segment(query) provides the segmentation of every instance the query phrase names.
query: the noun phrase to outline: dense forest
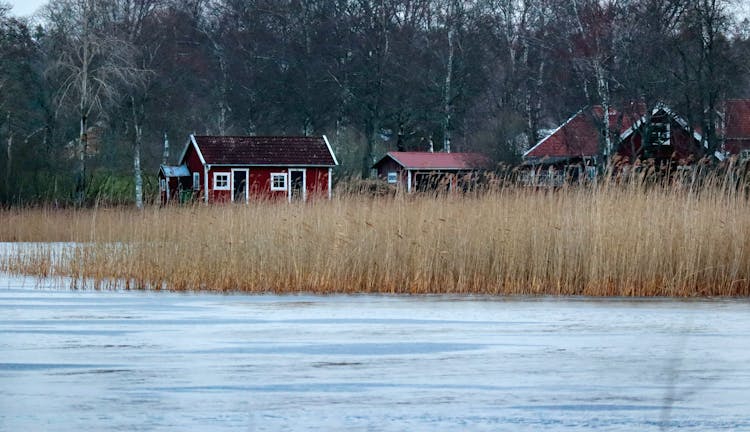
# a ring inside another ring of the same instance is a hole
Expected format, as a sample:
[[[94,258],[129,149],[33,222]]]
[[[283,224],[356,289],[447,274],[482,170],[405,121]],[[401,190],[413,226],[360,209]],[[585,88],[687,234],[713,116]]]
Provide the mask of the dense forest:
[[[328,135],[342,164],[336,178],[368,176],[371,163],[386,150],[426,148],[483,151],[500,162],[512,163],[547,131],[586,105],[617,106],[638,101],[648,104],[664,101],[711,134],[717,104],[725,98],[750,97],[750,22],[736,14],[731,0],[54,0],[29,19],[12,16],[8,5],[0,5],[0,164],[0,202],[8,204],[51,203],[57,205],[93,203],[100,199],[137,203],[153,199],[156,172],[162,160],[174,161],[190,134]]]

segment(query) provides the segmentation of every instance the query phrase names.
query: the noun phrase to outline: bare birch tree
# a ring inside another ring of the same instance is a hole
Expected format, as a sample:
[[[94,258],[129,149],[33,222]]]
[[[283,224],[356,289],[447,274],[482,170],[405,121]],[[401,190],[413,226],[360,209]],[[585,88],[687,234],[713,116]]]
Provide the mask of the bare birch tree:
[[[139,69],[134,71],[138,76],[137,82],[124,87],[129,95],[127,102],[131,105],[133,132],[133,161],[134,195],[136,208],[143,209],[143,181],[141,157],[144,131],[144,123],[146,116],[146,102],[148,98],[149,87],[154,76],[150,69],[160,50],[159,35],[151,35],[147,40],[143,40],[143,30],[145,22],[151,17],[159,4],[159,0],[109,0],[106,4],[111,21],[120,31],[119,37],[127,41],[133,49],[133,63]]]
[[[76,163],[75,204],[81,206],[85,200],[87,183],[86,162],[89,151],[89,125],[93,116],[105,116],[107,110],[122,94],[122,87],[139,82],[142,78],[142,70],[135,64],[133,44],[115,34],[99,0],[62,0],[47,5],[44,14],[50,25],[54,42],[49,53],[52,57],[49,62],[48,73],[58,80],[58,109],[75,108],[79,122],[79,135],[75,152]]]

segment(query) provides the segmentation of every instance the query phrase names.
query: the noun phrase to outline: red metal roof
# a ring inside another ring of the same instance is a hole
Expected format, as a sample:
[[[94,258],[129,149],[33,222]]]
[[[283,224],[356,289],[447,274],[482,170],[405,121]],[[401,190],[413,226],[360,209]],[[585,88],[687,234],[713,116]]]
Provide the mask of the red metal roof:
[[[293,166],[334,166],[338,164],[325,138],[326,137],[272,136],[195,136],[193,138],[206,164],[248,165]]]
[[[375,164],[375,167],[388,158],[392,159],[402,166],[407,169],[453,170],[466,170],[485,169],[491,167],[491,161],[486,156],[479,153],[443,153],[421,152],[388,152],[382,159]]]

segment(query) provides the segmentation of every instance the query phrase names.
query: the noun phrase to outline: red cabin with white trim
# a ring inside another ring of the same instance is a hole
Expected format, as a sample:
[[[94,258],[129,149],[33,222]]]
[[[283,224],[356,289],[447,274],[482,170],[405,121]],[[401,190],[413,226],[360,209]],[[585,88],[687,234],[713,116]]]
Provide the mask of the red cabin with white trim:
[[[189,198],[202,200],[206,202],[246,202],[251,199],[274,199],[290,201],[305,201],[316,198],[330,198],[332,194],[332,169],[339,164],[326,137],[234,136],[191,136],[176,166],[162,166],[159,173],[162,203],[174,202],[178,197],[182,202]],[[175,174],[179,178],[171,179],[170,174]]]

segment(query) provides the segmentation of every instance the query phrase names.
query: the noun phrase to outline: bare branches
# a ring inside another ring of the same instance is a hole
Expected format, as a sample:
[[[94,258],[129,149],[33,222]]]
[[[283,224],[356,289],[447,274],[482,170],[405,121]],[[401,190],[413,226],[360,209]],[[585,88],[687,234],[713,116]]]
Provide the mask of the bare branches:
[[[52,29],[51,33],[55,36],[53,58],[47,71],[48,75],[59,80],[58,107],[69,106],[76,106],[80,123],[80,132],[77,151],[78,168],[77,172],[76,201],[80,206],[85,199],[86,179],[85,161],[88,150],[88,122],[93,114],[105,114],[107,108],[115,104],[125,89],[143,84],[148,72],[136,66],[136,50],[131,38],[125,39],[113,31],[116,27],[106,19],[112,16],[106,12],[107,3],[93,0],[63,0],[47,6],[46,13]]]

